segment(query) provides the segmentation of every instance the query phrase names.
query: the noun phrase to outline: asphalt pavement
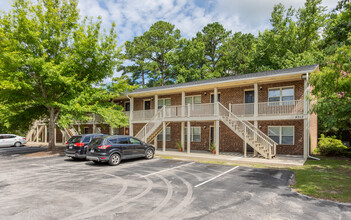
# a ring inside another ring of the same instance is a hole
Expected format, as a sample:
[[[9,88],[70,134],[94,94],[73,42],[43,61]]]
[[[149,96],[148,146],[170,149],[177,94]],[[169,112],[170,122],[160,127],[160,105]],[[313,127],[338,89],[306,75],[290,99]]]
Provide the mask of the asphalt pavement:
[[[299,194],[291,190],[289,185],[293,176],[292,171],[282,170],[253,168],[212,164],[204,164],[188,161],[160,159],[156,158],[151,160],[140,159],[124,161],[118,166],[112,167],[105,164],[97,165],[87,161],[76,161],[63,157],[26,157],[22,155],[41,149],[24,147],[19,149],[8,149],[0,148],[0,219],[174,219],[351,219],[351,205],[310,198]]]

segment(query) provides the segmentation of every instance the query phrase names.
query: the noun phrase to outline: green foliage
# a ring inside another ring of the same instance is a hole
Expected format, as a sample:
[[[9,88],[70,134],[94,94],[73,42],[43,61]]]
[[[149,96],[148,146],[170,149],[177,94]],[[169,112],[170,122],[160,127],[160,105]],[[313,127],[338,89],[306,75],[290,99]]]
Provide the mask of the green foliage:
[[[89,120],[87,113],[95,113],[101,115],[105,121],[114,126],[126,126],[128,121],[121,108],[110,102],[111,99],[118,96],[129,88],[124,81],[119,82],[109,92],[101,84],[103,79],[112,75],[117,64],[120,50],[117,46],[115,25],[112,25],[110,32],[106,33],[101,31],[101,18],[97,18],[96,22],[91,18],[80,19],[76,0],[40,0],[35,4],[30,1],[22,0],[14,0],[12,9],[9,13],[0,15],[0,101],[2,105],[0,109],[0,124],[4,125],[9,129],[28,129],[34,120],[46,120],[49,124],[49,142],[52,150],[54,146],[54,130],[56,121],[65,126],[76,120]]]
[[[335,54],[327,58],[327,64],[320,72],[312,74],[310,78],[310,82],[313,87],[311,99],[315,102],[312,108],[312,112],[317,113],[320,120],[320,127],[323,132],[343,130],[349,130],[351,127],[351,75],[350,77],[351,69],[351,46],[343,46],[336,50]]]
[[[319,138],[317,149],[316,149],[319,154],[326,156],[347,156],[347,147],[343,145],[342,141],[331,137],[325,137],[322,133],[321,138]]]
[[[125,45],[126,51],[122,56],[133,64],[127,63],[119,69],[123,71],[125,75],[132,72],[132,82],[144,86],[147,84],[149,86],[156,86],[170,84],[174,82],[175,74],[171,68],[169,55],[177,47],[180,36],[180,31],[171,24],[163,21],[158,21],[150,27],[150,29],[140,36],[135,38],[132,42],[127,41]],[[148,76],[148,82],[144,79]],[[137,79],[142,78],[141,82]]]

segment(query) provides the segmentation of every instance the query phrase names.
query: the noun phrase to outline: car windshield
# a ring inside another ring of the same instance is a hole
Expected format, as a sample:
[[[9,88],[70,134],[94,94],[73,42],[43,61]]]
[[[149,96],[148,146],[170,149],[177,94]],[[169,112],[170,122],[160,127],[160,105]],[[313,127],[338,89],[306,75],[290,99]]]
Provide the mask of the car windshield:
[[[82,137],[83,136],[75,136],[71,137],[68,141],[68,143],[77,143],[81,141]]]

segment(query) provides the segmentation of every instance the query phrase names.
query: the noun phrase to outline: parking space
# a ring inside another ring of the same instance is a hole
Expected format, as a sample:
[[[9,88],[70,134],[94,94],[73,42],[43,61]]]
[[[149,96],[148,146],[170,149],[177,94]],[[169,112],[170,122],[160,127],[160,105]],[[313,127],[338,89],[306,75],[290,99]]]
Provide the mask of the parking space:
[[[293,173],[286,170],[260,169],[212,164],[204,164],[187,161],[182,161],[158,159],[148,160],[141,159],[122,162],[119,166],[113,167],[104,164],[100,165],[85,161],[75,161],[63,157],[31,158],[21,156],[10,159],[1,155],[0,168],[0,218],[7,219],[149,219],[286,219],[351,219],[351,206],[322,200],[312,199],[302,196],[290,190],[289,185]]]

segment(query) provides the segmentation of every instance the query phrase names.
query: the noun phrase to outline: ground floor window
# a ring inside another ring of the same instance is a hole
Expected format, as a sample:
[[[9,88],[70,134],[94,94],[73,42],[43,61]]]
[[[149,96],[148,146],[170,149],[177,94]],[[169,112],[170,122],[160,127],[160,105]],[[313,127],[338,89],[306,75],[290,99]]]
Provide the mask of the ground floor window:
[[[191,127],[190,134],[190,138],[191,142],[201,142],[201,127]],[[185,132],[184,130],[185,138],[185,142],[187,139],[187,127],[185,127]]]
[[[268,129],[268,136],[273,139],[273,140],[279,144],[284,145],[294,145],[294,126],[269,126]]]
[[[170,127],[166,127],[166,141],[170,141],[171,137],[171,129]],[[161,133],[157,136],[157,140],[160,141],[164,140],[163,139],[163,131],[161,131]]]

